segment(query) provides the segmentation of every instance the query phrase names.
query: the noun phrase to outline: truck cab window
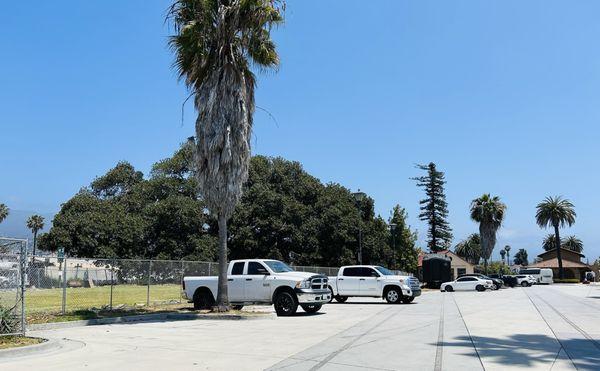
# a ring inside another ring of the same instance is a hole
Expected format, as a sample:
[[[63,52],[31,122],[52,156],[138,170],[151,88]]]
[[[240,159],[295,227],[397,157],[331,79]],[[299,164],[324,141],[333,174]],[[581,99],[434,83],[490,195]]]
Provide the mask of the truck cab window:
[[[374,269],[367,267],[365,267],[361,269],[361,277],[379,277],[380,275]]]
[[[361,271],[362,269],[358,267],[346,267],[343,272],[343,276],[352,277],[357,277],[361,276]]]
[[[261,264],[257,262],[249,262],[248,265],[248,275],[263,275],[268,273],[268,270]]]
[[[233,264],[231,275],[241,275],[243,274],[244,262],[237,262]]]

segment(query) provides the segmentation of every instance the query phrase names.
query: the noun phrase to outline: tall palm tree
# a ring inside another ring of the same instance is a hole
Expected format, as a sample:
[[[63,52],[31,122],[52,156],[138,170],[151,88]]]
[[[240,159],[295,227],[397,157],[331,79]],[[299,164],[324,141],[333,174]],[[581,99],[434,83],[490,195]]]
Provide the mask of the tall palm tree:
[[[501,257],[503,265],[504,264],[506,264],[506,260],[505,257],[507,252],[505,251],[507,250],[501,249],[500,252]]]
[[[484,262],[484,269],[487,274],[488,261],[495,246],[496,242],[496,232],[500,227],[504,218],[506,208],[505,204],[501,202],[499,197],[488,194],[483,194],[482,196],[472,201],[470,208],[471,219],[479,223],[479,230],[481,239],[482,255]]]
[[[470,235],[464,240],[458,243],[455,247],[455,253],[459,256],[466,259],[468,261],[473,264],[478,264],[481,257],[481,243],[479,234],[475,233]]]
[[[34,237],[33,246],[33,251],[32,255],[34,256],[36,255],[37,237],[38,232],[44,228],[44,217],[43,217],[39,215],[32,215],[27,221],[27,226],[32,232]]]
[[[4,204],[2,203],[0,203],[0,223],[1,223],[8,217],[10,209]]]
[[[227,224],[242,193],[242,187],[247,179],[250,156],[250,141],[255,107],[254,94],[256,80],[251,68],[268,69],[278,66],[279,58],[270,34],[272,27],[282,22],[285,4],[278,0],[175,0],[168,12],[167,18],[173,25],[175,32],[168,43],[175,55],[174,67],[194,97],[195,108],[198,112],[196,123],[195,158],[195,172],[198,182],[200,195],[210,213],[217,219],[219,231],[219,278],[217,300],[213,310],[224,311],[229,309],[227,290]]]
[[[504,248],[505,253],[506,251],[506,263],[509,267],[510,265],[510,254],[511,246],[507,245]]]
[[[583,251],[583,244],[582,240],[573,235],[571,235],[564,239],[564,240],[561,246],[564,248],[580,253]]]
[[[575,223],[576,213],[574,210],[574,205],[566,199],[564,199],[560,196],[554,197],[546,197],[542,202],[537,205],[536,220],[537,224],[542,228],[553,227],[555,236],[555,246],[557,253],[557,257],[559,268],[559,279],[563,279],[564,275],[562,263],[561,248],[561,242],[559,230],[560,227],[571,226]]]

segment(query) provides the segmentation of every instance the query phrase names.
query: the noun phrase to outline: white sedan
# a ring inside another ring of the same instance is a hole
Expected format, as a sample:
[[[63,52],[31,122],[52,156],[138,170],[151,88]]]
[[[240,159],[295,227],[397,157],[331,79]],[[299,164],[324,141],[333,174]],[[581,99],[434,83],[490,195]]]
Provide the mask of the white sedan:
[[[478,277],[470,276],[464,276],[450,282],[446,282],[441,285],[440,289],[447,292],[458,291],[471,291],[475,290],[480,291],[484,291],[487,289],[492,289],[494,285],[492,280],[482,279]]]

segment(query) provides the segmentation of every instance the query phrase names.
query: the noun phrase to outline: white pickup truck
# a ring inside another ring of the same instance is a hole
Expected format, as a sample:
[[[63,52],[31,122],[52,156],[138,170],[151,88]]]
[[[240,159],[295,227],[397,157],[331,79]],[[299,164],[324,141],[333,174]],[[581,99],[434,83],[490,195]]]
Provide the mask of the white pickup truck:
[[[332,298],[339,302],[344,302],[350,297],[378,297],[383,298],[389,303],[411,303],[416,297],[421,295],[421,288],[418,279],[410,276],[400,276],[389,270],[381,266],[361,265],[344,266],[339,269],[337,277],[329,277],[329,288]]]
[[[297,272],[284,263],[276,260],[256,259],[234,260],[229,263],[228,270],[228,299],[236,310],[248,304],[273,304],[278,316],[285,316],[294,315],[299,304],[308,313],[314,313],[320,310],[323,304],[331,301],[331,295],[327,287],[327,276],[308,272]],[[183,284],[184,296],[194,304],[194,309],[203,309],[210,308],[216,302],[218,277],[214,276],[190,276],[184,277]]]

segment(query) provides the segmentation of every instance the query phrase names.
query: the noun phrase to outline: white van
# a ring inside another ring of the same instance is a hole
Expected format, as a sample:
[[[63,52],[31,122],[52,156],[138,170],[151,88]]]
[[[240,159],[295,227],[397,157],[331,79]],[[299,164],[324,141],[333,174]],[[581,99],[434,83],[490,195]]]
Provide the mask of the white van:
[[[538,284],[553,284],[553,273],[552,269],[544,268],[523,268],[519,270],[519,274],[523,275],[530,275],[536,278]]]

